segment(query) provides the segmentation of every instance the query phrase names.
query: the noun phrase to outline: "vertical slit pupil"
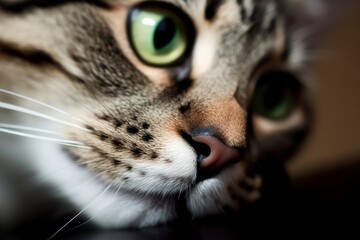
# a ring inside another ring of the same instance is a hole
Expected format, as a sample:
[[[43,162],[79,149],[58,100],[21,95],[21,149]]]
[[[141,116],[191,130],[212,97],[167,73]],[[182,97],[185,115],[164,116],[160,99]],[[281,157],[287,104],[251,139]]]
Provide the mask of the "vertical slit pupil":
[[[160,21],[156,28],[154,36],[154,45],[156,50],[159,50],[163,48],[170,43],[173,38],[174,38],[176,31],[176,27],[174,22],[171,18],[167,17]]]
[[[264,94],[264,104],[266,108],[267,109],[272,110],[282,103],[282,102],[286,100],[285,91],[284,87],[280,86],[267,86],[267,88]]]

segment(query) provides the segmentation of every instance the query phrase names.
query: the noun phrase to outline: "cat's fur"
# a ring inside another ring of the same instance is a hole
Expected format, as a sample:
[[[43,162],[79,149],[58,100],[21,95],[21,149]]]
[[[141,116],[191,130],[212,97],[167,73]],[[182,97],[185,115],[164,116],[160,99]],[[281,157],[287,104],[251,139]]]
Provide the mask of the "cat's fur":
[[[167,0],[187,14],[194,24],[196,35],[195,43],[189,58],[183,65],[166,68],[151,67],[140,61],[134,53],[127,39],[126,26],[127,10],[138,1],[79,1],[38,1],[13,6],[10,1],[2,1],[3,7],[0,12],[0,87],[46,103],[66,111],[70,116],[33,102],[1,92],[0,101],[28,108],[71,123],[76,127],[6,110],[1,110],[1,122],[17,124],[61,132],[62,138],[81,142],[90,148],[66,147],[48,141],[31,139],[0,133],[1,140],[0,222],[7,225],[51,212],[55,217],[74,208],[102,227],[150,226],[174,220],[186,210],[192,218],[220,213],[227,209],[238,210],[272,192],[271,170],[292,153],[306,131],[308,123],[307,71],[303,43],[296,35],[297,10],[292,1],[271,0],[267,1],[243,0],[210,1],[202,0]],[[249,106],[257,78],[264,72],[275,70],[290,72],[300,81],[303,90],[296,110],[287,118],[281,121],[269,121],[253,114]],[[242,159],[223,169],[213,177],[196,183],[197,172],[196,153],[181,134],[200,130],[214,134],[227,145],[242,150]],[[219,4],[208,17],[204,14],[214,1]]]

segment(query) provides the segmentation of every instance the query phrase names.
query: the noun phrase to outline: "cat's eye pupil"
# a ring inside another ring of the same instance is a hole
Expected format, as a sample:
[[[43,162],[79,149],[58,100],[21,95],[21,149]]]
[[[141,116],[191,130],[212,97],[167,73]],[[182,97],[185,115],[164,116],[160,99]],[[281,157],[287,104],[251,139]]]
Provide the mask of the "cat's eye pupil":
[[[169,18],[164,18],[157,26],[154,35],[154,45],[155,49],[159,50],[165,47],[172,41],[175,36],[176,31],[176,27],[174,21]]]
[[[270,110],[275,108],[285,100],[286,100],[285,91],[287,90],[278,85],[278,88],[270,86],[269,84],[268,86],[266,86],[264,91],[264,95],[263,100],[264,98],[264,104],[265,108]]]

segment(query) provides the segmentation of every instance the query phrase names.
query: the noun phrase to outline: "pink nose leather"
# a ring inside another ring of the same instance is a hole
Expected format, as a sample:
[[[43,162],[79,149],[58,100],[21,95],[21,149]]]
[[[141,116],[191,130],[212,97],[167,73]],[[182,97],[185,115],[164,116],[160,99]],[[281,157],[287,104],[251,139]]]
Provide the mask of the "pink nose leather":
[[[202,143],[207,145],[210,149],[210,155],[205,158],[200,164],[200,171],[201,169],[208,170],[206,169],[213,170],[217,170],[219,169],[228,163],[236,160],[240,160],[241,156],[241,154],[239,150],[234,148],[229,147],[217,138],[213,136],[205,135],[198,135],[193,137],[192,137],[194,141]]]

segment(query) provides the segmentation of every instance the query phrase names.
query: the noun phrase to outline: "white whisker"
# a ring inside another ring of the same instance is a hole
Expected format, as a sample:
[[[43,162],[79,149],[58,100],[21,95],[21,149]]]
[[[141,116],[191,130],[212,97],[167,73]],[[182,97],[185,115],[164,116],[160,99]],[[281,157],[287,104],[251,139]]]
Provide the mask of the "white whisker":
[[[0,92],[8,94],[19,98],[24,99],[37,104],[48,108],[60,113],[71,117],[80,122],[84,123],[84,121],[80,119],[75,117],[68,113],[58,108],[42,102],[34,99],[17,93],[4,89],[0,88]]]
[[[0,123],[0,128],[12,129],[19,130],[23,130],[27,131],[43,133],[55,135],[61,135],[60,133],[52,131],[41,129],[31,127],[16,125],[12,124]]]
[[[27,114],[41,118],[46,119],[51,121],[60,123],[66,125],[74,127],[89,132],[89,130],[84,128],[62,120],[57,119],[35,111],[28,109],[15,105],[3,102],[0,102],[0,108],[10,110]]]
[[[114,194],[113,197],[114,200],[116,196],[119,192],[121,188],[124,183],[122,183],[118,188]]]
[[[82,143],[81,142],[63,139],[46,137],[42,136],[35,135],[21,132],[8,129],[4,128],[0,128],[0,132],[11,134],[24,137],[47,141],[54,142],[58,144],[75,147],[91,149],[91,147],[86,146]]]
[[[95,217],[93,217],[83,223],[78,225],[78,226],[75,227],[66,232],[67,233],[75,230],[85,225],[95,219]]]
[[[110,184],[105,190],[101,193],[93,200],[86,206],[77,214],[65,224],[57,231],[52,235],[47,239],[50,240],[52,239],[59,233],[68,225],[73,221],[88,208],[98,200],[111,186]]]

